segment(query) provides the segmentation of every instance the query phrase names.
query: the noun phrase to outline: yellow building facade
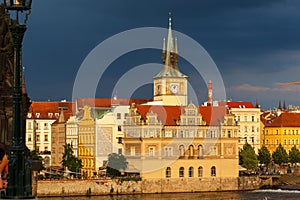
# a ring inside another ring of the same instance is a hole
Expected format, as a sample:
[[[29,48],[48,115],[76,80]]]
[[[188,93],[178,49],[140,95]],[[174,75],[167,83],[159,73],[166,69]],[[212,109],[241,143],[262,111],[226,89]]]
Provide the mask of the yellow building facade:
[[[278,147],[280,143],[287,152],[295,145],[300,150],[300,113],[293,113],[285,112],[278,115],[274,114],[263,115],[262,118],[261,144],[267,147],[271,153],[275,151],[277,147]]]
[[[83,161],[82,162],[83,165],[82,170],[82,175],[85,177],[92,177],[94,172],[96,171],[96,156],[95,158],[96,150],[96,144],[95,121],[92,117],[91,114],[91,108],[88,106],[84,106],[84,114],[82,118],[78,123],[78,158]]]
[[[137,106],[133,105],[130,109],[129,115],[124,125],[124,133],[125,131],[124,143],[125,155],[129,164],[139,171],[142,177],[146,179],[191,178],[199,177],[206,178],[212,178],[216,177],[223,178],[238,178],[238,127],[236,123],[234,115],[222,113],[222,109],[218,108],[206,107],[200,108],[200,113],[198,107],[191,103],[183,109],[178,106]],[[217,119],[213,120],[208,123],[204,118],[211,118],[210,116]],[[207,116],[204,117],[201,112]]]

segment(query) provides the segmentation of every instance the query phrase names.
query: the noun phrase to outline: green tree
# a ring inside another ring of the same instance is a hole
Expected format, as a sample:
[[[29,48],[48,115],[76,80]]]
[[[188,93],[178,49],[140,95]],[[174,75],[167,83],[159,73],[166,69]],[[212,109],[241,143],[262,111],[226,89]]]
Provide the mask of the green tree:
[[[63,166],[69,168],[67,169],[74,173],[75,173],[75,177],[78,177],[78,173],[82,167],[82,161],[78,159],[78,158],[74,156],[73,151],[72,145],[68,144],[66,145],[64,145],[64,151],[62,160],[62,164]]]
[[[263,145],[261,149],[258,150],[258,159],[260,164],[263,164],[268,165],[271,161],[271,156],[270,152],[267,148],[267,147]]]
[[[292,164],[299,163],[300,161],[300,153],[299,149],[296,148],[296,146],[293,146],[289,152],[289,160]]]
[[[127,162],[125,157],[124,156],[120,154],[113,153],[108,155],[108,159],[107,174],[114,177],[120,175],[120,171],[123,170],[125,170],[127,168],[128,162]]]
[[[281,165],[281,164],[289,162],[288,161],[288,159],[289,157],[286,151],[281,144],[280,144],[273,153],[272,156],[273,159],[275,164]]]
[[[254,150],[251,146],[250,144],[246,143],[241,151],[239,155],[240,157],[240,161],[243,167],[245,167],[247,169],[255,169],[257,166],[258,162],[257,155],[256,155]]]

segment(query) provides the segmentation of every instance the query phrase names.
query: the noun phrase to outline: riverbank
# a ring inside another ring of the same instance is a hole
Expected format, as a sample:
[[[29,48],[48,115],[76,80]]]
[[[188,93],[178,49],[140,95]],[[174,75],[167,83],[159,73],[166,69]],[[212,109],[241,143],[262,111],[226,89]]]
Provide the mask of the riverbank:
[[[261,179],[256,176],[251,177],[227,178],[189,178],[167,179],[158,179],[136,180],[138,181],[130,180],[113,179],[111,180],[91,179],[87,180],[44,180],[38,181],[37,188],[37,197],[44,197],[77,196],[90,196],[105,195],[128,194],[138,194],[161,193],[182,193],[187,192],[191,193],[196,192],[230,191],[256,190],[260,188],[263,184]]]

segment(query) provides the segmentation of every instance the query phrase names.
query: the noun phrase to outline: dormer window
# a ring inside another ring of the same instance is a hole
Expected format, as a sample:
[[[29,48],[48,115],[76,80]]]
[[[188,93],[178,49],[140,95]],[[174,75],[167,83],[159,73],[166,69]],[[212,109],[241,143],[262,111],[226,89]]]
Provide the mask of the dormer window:
[[[36,118],[40,118],[40,113],[36,113]]]
[[[59,117],[59,113],[55,113],[55,117],[58,118]]]
[[[51,118],[53,117],[53,113],[48,113],[48,117]]]
[[[28,113],[27,116],[29,118],[33,117],[32,116],[32,113]]]

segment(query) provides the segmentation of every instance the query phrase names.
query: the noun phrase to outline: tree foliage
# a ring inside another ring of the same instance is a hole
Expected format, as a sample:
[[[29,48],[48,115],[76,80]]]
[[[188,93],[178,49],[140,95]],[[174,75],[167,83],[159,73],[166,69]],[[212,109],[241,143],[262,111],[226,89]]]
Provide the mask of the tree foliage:
[[[271,154],[269,150],[268,150],[266,146],[263,145],[261,149],[258,150],[258,159],[260,164],[263,164],[268,165],[271,161]]]
[[[111,154],[109,154],[108,159],[107,174],[114,177],[117,176],[119,176],[121,170],[125,170],[127,167],[128,163],[125,158],[124,155],[113,153]]]
[[[289,162],[288,161],[288,159],[289,157],[286,151],[281,144],[280,144],[273,153],[272,156],[273,159],[275,164],[281,165],[281,164]]]
[[[241,151],[239,155],[240,157],[240,161],[241,165],[247,169],[255,169],[257,166],[258,162],[257,155],[256,155],[254,150],[251,146],[250,144],[246,143]]]
[[[63,166],[68,168],[68,170],[75,173],[75,177],[78,177],[78,173],[82,167],[82,161],[78,159],[78,158],[73,155],[73,150],[72,145],[68,144],[66,145],[64,145],[64,151],[62,160],[62,164]]]
[[[296,146],[293,146],[289,152],[289,161],[294,164],[297,163],[299,163],[300,161],[300,153],[299,149],[296,148]]]

